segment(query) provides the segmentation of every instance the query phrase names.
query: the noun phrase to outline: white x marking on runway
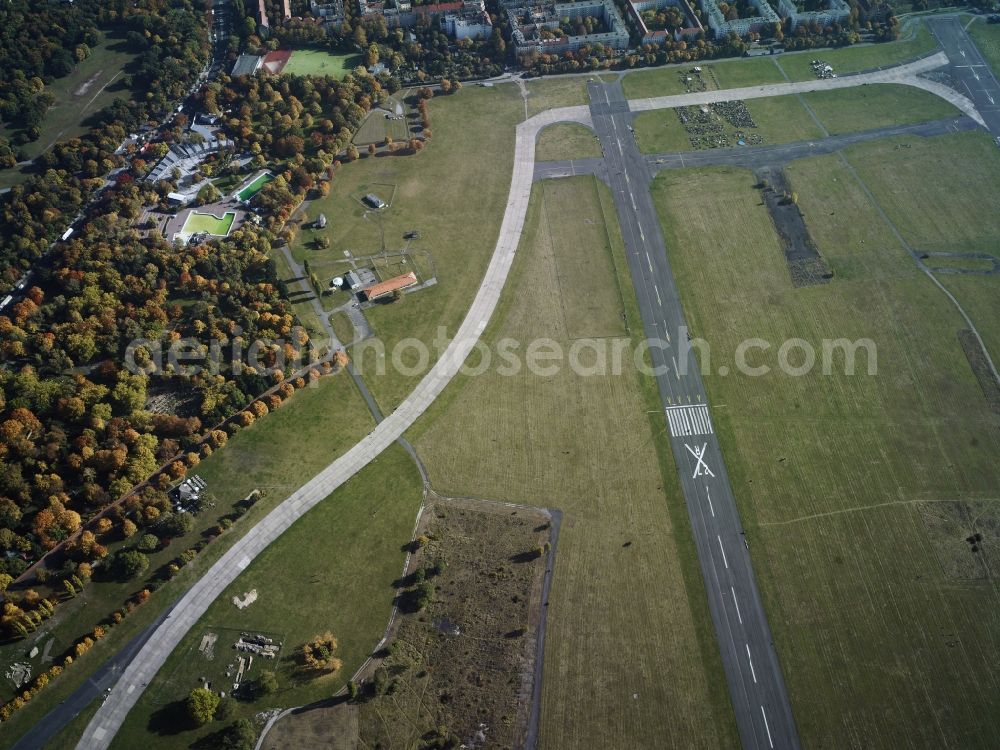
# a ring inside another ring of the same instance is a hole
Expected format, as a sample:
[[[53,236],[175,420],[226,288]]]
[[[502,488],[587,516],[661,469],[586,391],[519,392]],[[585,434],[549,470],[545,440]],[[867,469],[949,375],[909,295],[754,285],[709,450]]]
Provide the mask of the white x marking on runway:
[[[713,477],[715,476],[706,463],[703,458],[706,452],[707,447],[707,443],[703,443],[700,449],[697,447],[692,448],[689,444],[685,444],[686,449],[698,460],[694,471],[693,478],[703,475],[702,474]]]

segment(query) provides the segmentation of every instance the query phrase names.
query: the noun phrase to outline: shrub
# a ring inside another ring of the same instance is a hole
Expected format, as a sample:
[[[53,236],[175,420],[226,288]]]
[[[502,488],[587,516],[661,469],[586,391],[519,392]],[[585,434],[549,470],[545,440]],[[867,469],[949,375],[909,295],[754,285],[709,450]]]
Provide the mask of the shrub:
[[[109,568],[113,576],[121,581],[126,581],[136,577],[142,573],[147,569],[149,563],[146,555],[139,551],[134,549],[129,549],[117,552],[112,559]]]
[[[156,551],[160,544],[159,538],[153,534],[148,533],[139,538],[137,545],[137,550],[147,553]]]
[[[205,688],[198,687],[191,690],[186,703],[187,713],[196,726],[202,726],[212,720],[221,700],[215,693]]]

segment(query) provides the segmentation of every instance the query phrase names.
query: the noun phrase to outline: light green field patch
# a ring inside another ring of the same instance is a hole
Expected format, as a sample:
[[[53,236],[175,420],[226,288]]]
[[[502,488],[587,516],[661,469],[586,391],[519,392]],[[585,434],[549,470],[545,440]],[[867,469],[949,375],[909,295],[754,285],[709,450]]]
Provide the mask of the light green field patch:
[[[528,117],[548,109],[553,108],[589,104],[589,97],[587,91],[587,78],[582,76],[572,76],[529,80],[525,82],[529,94],[527,99]]]
[[[224,237],[228,236],[236,216],[234,212],[227,212],[220,217],[211,214],[192,211],[185,221],[181,233],[189,236],[198,233],[205,232],[214,236]]]
[[[715,77],[719,88],[725,89],[786,82],[785,78],[772,57],[755,57],[709,64],[702,69]]]
[[[975,21],[967,29],[968,33],[996,76],[1000,76],[1000,24],[987,24],[981,21]]]
[[[537,161],[547,161],[577,159],[598,157],[602,155],[600,144],[596,136],[592,130],[578,123],[558,123],[547,127],[541,131],[537,139],[535,157]]]
[[[929,92],[909,86],[896,84],[876,84],[857,87],[805,93],[801,96],[832,135],[940,119],[961,114],[958,109],[943,99]]]
[[[856,45],[832,50],[811,50],[783,54],[778,59],[779,64],[791,80],[798,81],[815,79],[816,75],[811,68],[811,61],[817,59],[822,60],[833,66],[838,75],[868,70],[908,62],[922,55],[937,49],[938,45],[923,23],[918,23],[913,39],[873,44]]]
[[[341,78],[363,62],[360,56],[356,54],[335,54],[321,50],[302,49],[293,51],[292,55],[282,71],[283,74],[307,75],[320,75]]]
[[[540,233],[548,232],[547,242],[552,247],[556,271],[557,286],[553,291],[561,300],[566,332],[569,340],[626,335],[620,282],[629,283],[629,279],[619,280],[612,262],[611,236],[609,232],[607,211],[614,207],[604,205],[595,178],[592,190],[565,180],[547,180],[541,183]]]

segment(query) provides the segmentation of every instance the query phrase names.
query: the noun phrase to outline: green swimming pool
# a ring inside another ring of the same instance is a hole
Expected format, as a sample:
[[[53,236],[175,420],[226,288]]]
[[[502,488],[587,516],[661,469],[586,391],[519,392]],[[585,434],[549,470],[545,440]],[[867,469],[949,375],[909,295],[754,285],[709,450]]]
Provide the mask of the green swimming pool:
[[[266,183],[271,181],[275,178],[268,172],[263,172],[256,177],[250,182],[244,186],[236,193],[236,197],[241,201],[246,201],[253,197]]]
[[[221,217],[206,213],[192,211],[186,219],[181,232],[189,236],[195,234],[203,232],[216,236],[227,237],[237,216],[234,212],[227,212]]]

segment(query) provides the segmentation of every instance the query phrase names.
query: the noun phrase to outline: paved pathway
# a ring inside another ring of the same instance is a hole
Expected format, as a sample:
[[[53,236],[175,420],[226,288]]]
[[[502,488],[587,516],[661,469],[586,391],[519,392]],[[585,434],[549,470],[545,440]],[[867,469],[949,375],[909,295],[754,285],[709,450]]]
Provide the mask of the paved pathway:
[[[505,213],[495,250],[473,303],[451,344],[407,399],[378,425],[371,433],[280,504],[220,558],[177,604],[123,673],[113,691],[85,729],[77,750],[102,750],[108,747],[127,715],[174,648],[218,596],[248,566],[256,556],[304,514],[367,465],[405,432],[439,395],[455,375],[485,329],[497,305],[519,243],[530,197],[534,168],[535,139],[540,130],[551,123],[573,121],[594,127],[587,105],[545,111],[517,125],[513,171]],[[648,99],[628,103],[633,112],[739,98],[755,98],[880,82],[897,82],[929,89],[929,82],[916,78],[917,74],[946,63],[946,55],[940,54],[896,69],[823,81],[777,84],[769,86]],[[982,120],[969,100],[947,90],[934,92],[944,95],[981,124]]]

